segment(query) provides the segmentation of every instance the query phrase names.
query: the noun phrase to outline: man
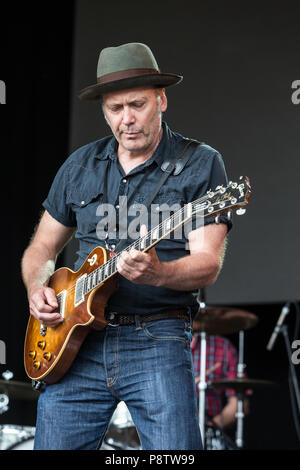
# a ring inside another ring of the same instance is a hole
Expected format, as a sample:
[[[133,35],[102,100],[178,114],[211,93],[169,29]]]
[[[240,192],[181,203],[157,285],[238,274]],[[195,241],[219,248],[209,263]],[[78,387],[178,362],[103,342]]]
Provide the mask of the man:
[[[110,323],[106,328],[89,334],[67,374],[56,384],[44,386],[39,399],[35,444],[35,449],[95,449],[100,447],[112,415],[120,399],[126,403],[136,426],[143,449],[202,449],[197,416],[197,407],[190,345],[191,337],[191,315],[194,305],[192,290],[214,282],[221,267],[229,222],[222,216],[218,225],[210,218],[207,225],[193,229],[188,235],[189,253],[186,249],[186,239],[173,237],[162,241],[148,252],[124,251],[118,264],[119,288],[110,298],[106,309]],[[128,222],[132,222],[132,204],[145,205],[161,177],[163,162],[179,153],[185,139],[179,134],[173,133],[162,120],[162,114],[167,108],[166,87],[181,82],[182,76],[160,72],[151,50],[143,44],[132,43],[104,49],[98,58],[97,84],[80,91],[80,99],[101,99],[104,115],[113,135],[84,146],[73,153],[61,167],[43,204],[45,210],[32,241],[23,256],[22,265],[23,278],[28,292],[30,313],[45,326],[55,328],[63,321],[59,314],[51,312],[58,306],[53,290],[47,287],[47,280],[53,271],[56,257],[75,232],[79,242],[78,256],[74,269],[78,269],[94,247],[100,245],[117,251],[124,237],[124,217],[120,216],[124,201],[128,203]],[[152,201],[157,210],[162,205],[184,204],[199,198],[208,190],[227,181],[224,167],[220,154],[206,144],[198,147],[179,175],[171,174]],[[104,204],[115,207],[116,215],[108,224],[107,237],[103,238]],[[141,224],[141,236],[152,227],[146,222]],[[127,246],[132,242],[129,228],[126,237]]]

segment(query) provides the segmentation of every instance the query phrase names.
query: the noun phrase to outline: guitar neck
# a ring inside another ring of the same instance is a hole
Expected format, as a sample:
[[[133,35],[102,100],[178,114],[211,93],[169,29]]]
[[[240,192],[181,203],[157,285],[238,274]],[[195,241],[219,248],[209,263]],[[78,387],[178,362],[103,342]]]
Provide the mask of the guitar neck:
[[[203,209],[205,206],[205,202],[204,204],[199,200],[188,204],[164,220],[158,225],[123,250],[128,252],[133,249],[137,250],[141,252],[146,252],[158,244],[162,240],[179,228],[193,217],[196,208],[198,214],[201,210],[200,205],[203,204]],[[111,258],[105,263],[87,276],[86,275],[84,293],[88,292],[102,283],[117,273],[117,263],[122,253],[118,253]]]
[[[248,178],[245,178],[243,182],[239,184],[230,182],[227,188],[220,186],[213,191],[209,190],[204,197],[187,204],[148,232],[123,250],[128,252],[133,249],[143,252],[147,252],[161,241],[196,215],[203,219],[209,216],[216,216],[225,211],[231,212],[234,207],[240,207],[248,203],[248,199],[250,195],[250,187]],[[109,259],[108,261],[88,275],[85,275],[84,284],[82,288],[84,294],[98,286],[112,276],[117,273],[117,264],[121,254],[120,252]]]

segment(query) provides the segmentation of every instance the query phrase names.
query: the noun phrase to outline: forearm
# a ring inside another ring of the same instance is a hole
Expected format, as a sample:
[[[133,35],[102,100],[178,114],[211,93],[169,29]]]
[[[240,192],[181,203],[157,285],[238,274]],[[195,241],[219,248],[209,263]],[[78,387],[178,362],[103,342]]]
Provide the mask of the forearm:
[[[230,397],[230,398],[228,402],[222,410],[220,414],[216,415],[213,419],[214,423],[218,426],[222,428],[224,427],[224,428],[232,426],[236,421],[237,404],[237,400],[236,397]]]
[[[161,267],[161,277],[158,285],[177,290],[181,290],[183,291],[197,289],[211,284],[215,281],[220,269],[220,264],[218,259],[210,254],[203,252],[202,253],[192,254],[174,261],[166,262],[162,262]]]
[[[49,278],[54,271],[56,258],[56,253],[51,251],[47,246],[39,244],[33,243],[26,249],[24,253],[21,264],[22,274],[23,281],[28,293],[34,288],[43,285]]]

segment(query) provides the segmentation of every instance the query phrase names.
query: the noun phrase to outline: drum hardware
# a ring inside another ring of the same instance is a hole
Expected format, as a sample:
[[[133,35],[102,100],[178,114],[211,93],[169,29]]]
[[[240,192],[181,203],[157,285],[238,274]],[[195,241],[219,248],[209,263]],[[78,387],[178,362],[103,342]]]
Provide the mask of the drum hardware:
[[[245,378],[236,378],[234,379],[223,379],[210,381],[208,384],[209,389],[211,387],[221,389],[234,389],[238,393],[245,393],[246,390],[254,388],[263,388],[267,386],[276,386],[277,384],[271,381],[259,379]]]
[[[33,445],[35,432],[35,428],[30,426],[6,425],[0,425],[0,450],[33,450]]]
[[[197,330],[200,335],[200,379],[198,384],[199,394],[199,403],[198,407],[199,411],[199,415],[198,417],[203,449],[205,449],[206,444],[205,433],[205,415],[206,393],[206,386],[207,388],[206,379],[206,333],[205,328],[201,329]],[[197,296],[197,301],[199,305],[199,310],[195,317],[199,316],[200,324],[201,326],[202,315],[206,308],[205,299],[205,293],[204,289],[200,289],[198,298]],[[193,330],[194,328],[194,320],[193,322]]]
[[[8,398],[7,394],[0,394],[0,415],[8,411],[9,407],[8,408],[9,400],[9,396]]]
[[[19,400],[37,400],[39,395],[36,390],[33,390],[31,384],[19,381],[7,380],[0,380],[0,393],[6,394],[9,398]]]
[[[207,307],[205,301],[205,288],[199,290],[197,298],[199,309],[193,320],[193,330],[194,334],[200,336],[200,377],[196,379],[198,384],[199,392],[199,422],[200,430],[203,441],[203,448],[205,449],[206,432],[205,431],[205,414],[206,390],[208,385],[206,381],[206,335],[224,335],[239,332],[239,361],[237,367],[237,376],[240,380],[244,375],[244,370],[246,366],[244,363],[244,331],[257,325],[258,317],[252,313],[235,308],[217,307]],[[236,416],[237,421],[236,440],[237,448],[242,448],[243,444],[243,422],[244,418],[243,405],[244,398],[243,393],[239,391],[237,395],[238,400],[238,404]]]
[[[229,436],[220,428],[214,423],[206,425],[205,440],[205,446],[206,450],[239,450],[235,444]]]
[[[240,450],[243,446],[243,439],[244,417],[245,417],[244,410],[244,396],[241,392],[237,392],[237,411],[235,416],[237,424],[236,427],[236,445]],[[244,363],[244,332],[242,329],[239,333],[239,361],[237,365],[237,378],[244,378],[244,370],[246,366]]]
[[[239,332],[239,362],[237,368],[237,373],[238,377],[243,377],[245,365],[243,361],[244,341],[244,330],[254,327],[258,320],[257,316],[249,312],[234,308],[216,307],[207,307],[205,301],[205,289],[201,288],[197,297],[197,301],[199,305],[199,309],[193,320],[193,332],[200,337],[200,377],[198,382],[199,394],[199,422],[200,430],[203,441],[203,448],[205,448],[205,409],[207,384],[206,379],[206,335],[224,335]],[[243,411],[243,398],[238,395],[238,408],[236,416],[237,420],[237,433],[236,440],[238,447],[242,447],[242,430],[244,414]]]
[[[258,318],[257,316],[249,312],[234,308],[219,307],[209,306],[211,307],[202,306],[196,314],[193,321],[193,330],[195,333],[203,331],[210,335],[224,335],[236,333],[240,331],[252,328],[257,324]]]
[[[129,411],[125,403],[122,400],[118,405],[112,416],[111,420],[109,424],[107,432],[102,444],[100,450],[141,450],[140,441],[134,424]]]
[[[36,427],[4,424],[6,425],[0,425],[0,450],[32,450],[34,441],[35,429]],[[33,400],[37,399],[38,395],[34,390],[32,390],[31,384],[11,380],[15,375],[10,371],[8,370],[2,373],[3,380],[0,379],[0,414],[2,414],[9,410],[9,404],[10,398],[20,400]]]
[[[235,441],[237,449],[242,449],[244,445],[243,438],[244,413],[244,402],[246,390],[254,388],[262,388],[268,386],[275,386],[276,384],[270,381],[258,379],[253,379],[241,377],[237,377],[236,379],[224,379],[212,381],[208,383],[208,387],[211,387],[219,389],[234,389],[236,392],[238,402],[236,416],[237,420],[236,433],[236,439]],[[238,364],[241,366],[242,362]]]

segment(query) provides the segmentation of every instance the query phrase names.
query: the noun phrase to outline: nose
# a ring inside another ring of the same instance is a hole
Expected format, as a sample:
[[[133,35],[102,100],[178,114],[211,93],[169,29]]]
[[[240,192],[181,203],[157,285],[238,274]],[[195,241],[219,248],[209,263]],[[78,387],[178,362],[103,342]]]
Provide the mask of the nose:
[[[125,106],[123,112],[123,118],[122,120],[124,125],[128,126],[134,123],[135,119],[134,113],[130,107],[129,106]]]

